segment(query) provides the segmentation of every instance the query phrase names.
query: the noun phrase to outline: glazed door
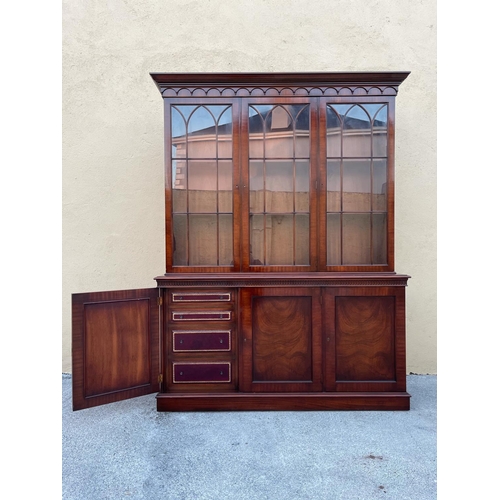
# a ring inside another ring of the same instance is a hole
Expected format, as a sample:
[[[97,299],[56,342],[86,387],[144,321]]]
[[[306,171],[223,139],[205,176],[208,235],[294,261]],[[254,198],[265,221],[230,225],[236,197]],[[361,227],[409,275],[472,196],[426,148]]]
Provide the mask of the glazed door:
[[[341,392],[365,392],[406,391],[405,354],[405,287],[354,287],[352,288],[324,288],[323,293],[323,311],[325,334],[325,390]]]
[[[77,410],[148,394],[158,391],[160,370],[159,321],[160,307],[158,299],[159,288],[148,289],[72,294],[72,317],[73,409]]]
[[[320,290],[315,288],[250,288],[241,290],[241,339],[240,390],[247,392],[304,392],[321,390],[321,319]]]

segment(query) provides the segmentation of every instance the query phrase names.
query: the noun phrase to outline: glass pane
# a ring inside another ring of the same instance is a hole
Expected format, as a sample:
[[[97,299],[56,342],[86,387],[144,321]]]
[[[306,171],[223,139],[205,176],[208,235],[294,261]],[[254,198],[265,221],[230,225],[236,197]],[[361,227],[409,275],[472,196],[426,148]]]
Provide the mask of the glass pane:
[[[233,265],[233,219],[232,214],[224,214],[219,216],[219,265]]]
[[[187,265],[187,216],[185,215],[173,214],[173,265],[176,266]]]
[[[378,157],[387,157],[387,106],[385,105],[380,108],[380,110],[374,115],[373,128],[373,156]]]
[[[301,105],[295,105],[289,106],[291,112],[295,119],[295,158],[308,158],[310,153],[310,135],[309,112],[309,105],[299,104]]]
[[[295,265],[309,265],[309,248],[310,244],[309,221],[309,215],[301,214],[295,215]]]
[[[344,160],[343,165],[343,211],[371,211],[371,176],[370,167],[371,163],[369,159],[367,160]]]
[[[264,186],[263,165],[263,161],[251,160],[249,167],[250,202],[250,212],[253,213],[264,212]]]
[[[250,265],[264,265],[265,258],[264,255],[264,215],[250,215]]]
[[[341,157],[341,120],[339,116],[336,111],[329,106],[327,106],[327,157]]]
[[[297,105],[253,105],[249,107],[249,131],[250,137],[249,152],[251,158],[289,158],[298,157],[305,158],[309,157],[309,105],[301,104]]]
[[[340,214],[327,214],[327,265],[341,265],[341,243],[340,220]]]
[[[180,110],[174,107],[171,107],[171,117],[172,139],[172,158],[186,158],[186,140],[187,126],[185,118],[181,112],[183,107],[182,106]]]
[[[257,107],[249,106],[249,119],[248,123],[249,133],[249,158],[264,158],[264,153],[263,141],[264,121],[268,111],[261,109],[264,107],[262,106]]]
[[[205,161],[189,161],[188,166],[188,192],[189,212],[194,213],[212,213],[217,212],[217,164],[216,160],[209,160]]]
[[[294,156],[294,133],[293,120],[288,110],[288,106],[275,106],[267,115],[265,120],[264,153],[266,158],[290,158]]]
[[[214,112],[214,114],[221,112],[218,123],[218,141],[217,145],[218,149],[218,158],[232,158],[232,111],[231,107],[225,108],[221,106],[208,106],[208,108]]]
[[[387,160],[373,160],[373,211],[386,211],[387,186]]]
[[[216,158],[216,120],[207,107],[200,106],[190,115],[188,122],[188,158]]]
[[[173,188],[172,192],[173,202],[173,212],[187,212],[187,201],[186,178],[186,161],[174,160],[172,162],[172,170]]]
[[[295,212],[309,212],[309,200],[310,178],[309,160],[297,160],[295,163]]]
[[[387,219],[386,214],[372,214],[373,232],[373,264],[387,264]]]
[[[267,161],[265,164],[265,211],[274,213],[293,212],[294,202],[294,192],[293,188],[294,172],[293,160],[287,161]]]
[[[364,109],[357,105],[349,109],[343,120],[343,157],[371,157],[371,122],[370,118]]]
[[[327,164],[327,212],[338,212],[341,210],[340,197],[341,184],[340,181],[340,160],[329,160]]]
[[[232,212],[232,173],[233,168],[232,161],[220,161],[218,163],[218,193],[219,199],[218,212]]]
[[[342,218],[342,264],[371,264],[370,245],[370,214],[344,214]]]
[[[217,215],[210,215],[189,215],[189,265],[206,265],[217,266]]]
[[[266,265],[293,265],[293,253],[294,248],[293,235],[293,215],[266,215]]]

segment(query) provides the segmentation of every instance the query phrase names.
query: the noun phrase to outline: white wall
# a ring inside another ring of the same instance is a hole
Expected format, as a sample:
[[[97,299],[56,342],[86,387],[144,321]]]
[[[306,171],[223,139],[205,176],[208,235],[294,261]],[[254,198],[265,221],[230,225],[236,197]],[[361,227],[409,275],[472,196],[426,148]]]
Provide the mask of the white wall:
[[[436,373],[436,6],[433,0],[290,0],[284,1],[170,0],[92,0],[85,2],[64,0],[63,5],[63,346],[62,372],[71,372],[71,293],[156,286],[153,277],[164,272],[163,114],[163,102],[149,72],[412,71],[400,88],[396,114],[396,271],[410,275],[407,299],[407,370],[418,373]]]

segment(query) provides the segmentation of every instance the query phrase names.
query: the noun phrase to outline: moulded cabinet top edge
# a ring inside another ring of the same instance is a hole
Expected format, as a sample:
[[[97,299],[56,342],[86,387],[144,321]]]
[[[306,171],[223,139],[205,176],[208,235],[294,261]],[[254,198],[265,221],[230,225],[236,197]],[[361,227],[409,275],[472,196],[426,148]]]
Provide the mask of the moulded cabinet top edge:
[[[401,72],[346,72],[282,73],[149,73],[160,90],[166,86],[191,86],[216,85],[227,86],[236,85],[241,86],[270,85],[288,85],[292,86],[303,85],[335,85],[340,84],[345,85],[376,84],[399,85],[407,78],[410,72],[405,71]]]

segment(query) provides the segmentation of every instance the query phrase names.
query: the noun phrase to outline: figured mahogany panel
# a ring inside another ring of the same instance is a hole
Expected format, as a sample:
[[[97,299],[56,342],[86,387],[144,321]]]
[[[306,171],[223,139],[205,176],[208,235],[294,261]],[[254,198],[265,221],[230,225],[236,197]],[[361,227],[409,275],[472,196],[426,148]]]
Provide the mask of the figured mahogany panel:
[[[73,393],[74,409],[79,409],[150,393],[158,390],[159,354],[157,289],[146,289],[73,295]]]
[[[336,297],[336,330],[335,335],[336,357],[336,376],[338,381],[358,381],[395,380],[394,320],[394,297]]]
[[[312,381],[312,349],[311,326],[312,314],[310,297],[256,297],[253,301],[253,377],[254,381]]]
[[[280,288],[241,289],[240,370],[240,390],[256,392],[291,391],[308,391],[321,390],[321,313],[319,289],[303,288]]]

